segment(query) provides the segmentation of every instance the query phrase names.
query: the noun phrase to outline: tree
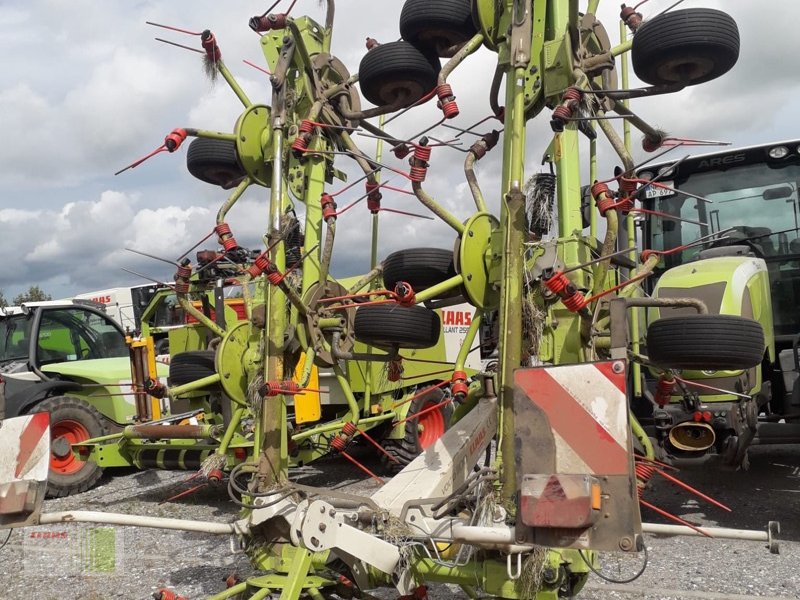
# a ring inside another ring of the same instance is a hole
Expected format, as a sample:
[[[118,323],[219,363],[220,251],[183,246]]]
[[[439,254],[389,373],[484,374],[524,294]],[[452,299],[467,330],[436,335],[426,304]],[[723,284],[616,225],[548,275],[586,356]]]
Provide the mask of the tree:
[[[52,300],[52,296],[46,293],[37,285],[32,285],[27,291],[16,296],[13,300],[13,305],[19,305],[28,302],[35,302]]]
[[[7,306],[7,302],[1,289],[0,291],[0,308]]]

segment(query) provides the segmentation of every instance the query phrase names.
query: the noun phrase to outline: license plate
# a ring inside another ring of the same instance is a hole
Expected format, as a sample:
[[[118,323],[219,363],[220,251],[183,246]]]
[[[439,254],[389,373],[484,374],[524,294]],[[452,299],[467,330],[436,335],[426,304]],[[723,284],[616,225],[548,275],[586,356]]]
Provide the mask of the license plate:
[[[676,193],[675,190],[657,186],[651,185],[646,188],[645,193],[645,198],[649,199],[661,197],[674,195]],[[671,188],[673,185],[673,181],[661,181],[660,184],[664,186],[668,186]]]

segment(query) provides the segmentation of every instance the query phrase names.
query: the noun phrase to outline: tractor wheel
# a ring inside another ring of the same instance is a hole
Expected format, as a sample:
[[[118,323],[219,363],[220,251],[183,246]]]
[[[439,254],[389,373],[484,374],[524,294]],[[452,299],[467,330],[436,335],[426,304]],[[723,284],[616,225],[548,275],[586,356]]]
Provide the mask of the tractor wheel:
[[[356,311],[354,322],[354,335],[358,341],[381,348],[419,349],[434,346],[438,342],[441,331],[441,322],[437,313],[422,306],[403,306],[393,303],[359,307]]]
[[[765,349],[765,341],[762,326],[755,320],[733,315],[692,315],[688,316],[661,318],[655,321],[648,327],[647,338],[648,356],[653,363],[661,367],[696,370],[729,370],[748,369],[761,364]]]
[[[635,73],[643,81],[652,85],[667,85],[681,83],[693,85],[715,79],[730,70],[737,62],[740,44],[738,28],[735,21],[728,14],[714,9],[691,8],[667,12],[643,23],[634,36],[632,46],[632,62]]]
[[[50,497],[62,497],[89,490],[102,476],[102,468],[93,462],[79,460],[74,456],[71,446],[91,438],[100,437],[109,433],[102,415],[91,405],[80,399],[62,396],[47,398],[35,407],[35,412],[46,412],[50,414],[51,450],[49,474],[46,495]]]
[[[449,427],[453,411],[452,402],[424,414],[417,419],[409,419],[405,424],[405,436],[400,439],[383,439],[382,444],[387,453],[393,457],[395,461],[383,457],[387,468],[395,472],[400,470],[410,463],[423,451],[435,443],[445,432]],[[423,410],[441,403],[446,396],[441,389],[435,388],[412,401],[407,414],[407,418]]]
[[[407,282],[415,292],[421,292],[456,275],[454,264],[454,255],[452,251],[438,248],[413,248],[393,252],[383,260],[383,281],[386,289],[393,290],[398,282]],[[461,294],[460,287],[437,297],[442,298],[450,298]]]
[[[472,15],[472,0],[406,0],[401,11],[399,28],[403,38],[424,53],[443,57],[452,56],[453,52],[446,51],[469,40],[477,31]]]
[[[410,106],[436,87],[438,74],[441,67],[437,57],[427,57],[408,42],[398,41],[380,45],[372,49],[362,58],[359,68],[359,82],[363,96],[378,107],[400,101],[402,107]]]
[[[170,385],[177,386],[187,384],[212,375],[216,374],[215,361],[215,351],[188,351],[174,355],[171,359],[169,367],[169,381]]]
[[[189,145],[186,157],[187,168],[191,175],[202,181],[228,189],[235,186],[246,174],[239,162],[235,144],[233,141],[207,138],[195,138]]]

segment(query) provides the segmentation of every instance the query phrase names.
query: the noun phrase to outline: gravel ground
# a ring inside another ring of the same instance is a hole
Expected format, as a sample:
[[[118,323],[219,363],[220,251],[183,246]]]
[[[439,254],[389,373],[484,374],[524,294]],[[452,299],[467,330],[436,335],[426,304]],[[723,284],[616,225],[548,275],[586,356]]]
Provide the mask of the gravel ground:
[[[651,491],[647,499],[666,510],[704,525],[756,529],[764,527],[769,519],[781,521],[781,555],[772,555],[758,542],[648,536],[649,564],[643,575],[630,585],[610,584],[593,575],[579,598],[583,600],[679,600],[699,598],[710,600],[737,600],[745,598],[800,598],[800,449],[794,447],[754,448],[749,471],[706,476],[701,472],[683,472],[680,478],[735,508],[731,514],[700,503],[668,483]],[[75,559],[81,540],[98,532],[94,527],[80,526],[51,526],[14,531],[0,554],[0,598],[36,597],[41,600],[98,600],[107,598],[144,599],[164,585],[194,600],[224,590],[223,578],[234,572],[246,577],[251,571],[245,555],[231,547],[229,537],[125,527],[103,530],[101,538],[95,538],[94,546],[114,547],[115,561],[89,563],[104,574],[86,575],[87,558]],[[225,521],[233,520],[237,512],[224,490],[205,488],[175,504],[160,502],[193,484],[185,482],[186,472],[119,472],[105,477],[101,485],[87,493],[46,502],[45,511],[77,509],[123,512],[157,516]],[[294,473],[294,478],[313,485],[333,485],[366,494],[376,486],[347,463],[327,461]],[[602,572],[617,580],[636,572],[641,562],[637,559],[606,559]],[[449,586],[435,586],[431,594],[435,600],[465,596]],[[656,516],[644,513],[645,521],[666,522]]]

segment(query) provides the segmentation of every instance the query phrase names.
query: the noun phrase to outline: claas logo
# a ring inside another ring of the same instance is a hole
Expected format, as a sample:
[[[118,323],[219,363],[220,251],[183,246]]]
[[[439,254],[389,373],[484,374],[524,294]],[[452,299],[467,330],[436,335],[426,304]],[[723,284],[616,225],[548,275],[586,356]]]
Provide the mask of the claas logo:
[[[105,304],[107,304],[111,302],[111,296],[109,295],[106,295],[102,296],[92,297],[90,300],[94,302]]]
[[[444,326],[451,325],[471,325],[472,313],[469,311],[457,311],[445,310],[442,314],[442,321]]]

